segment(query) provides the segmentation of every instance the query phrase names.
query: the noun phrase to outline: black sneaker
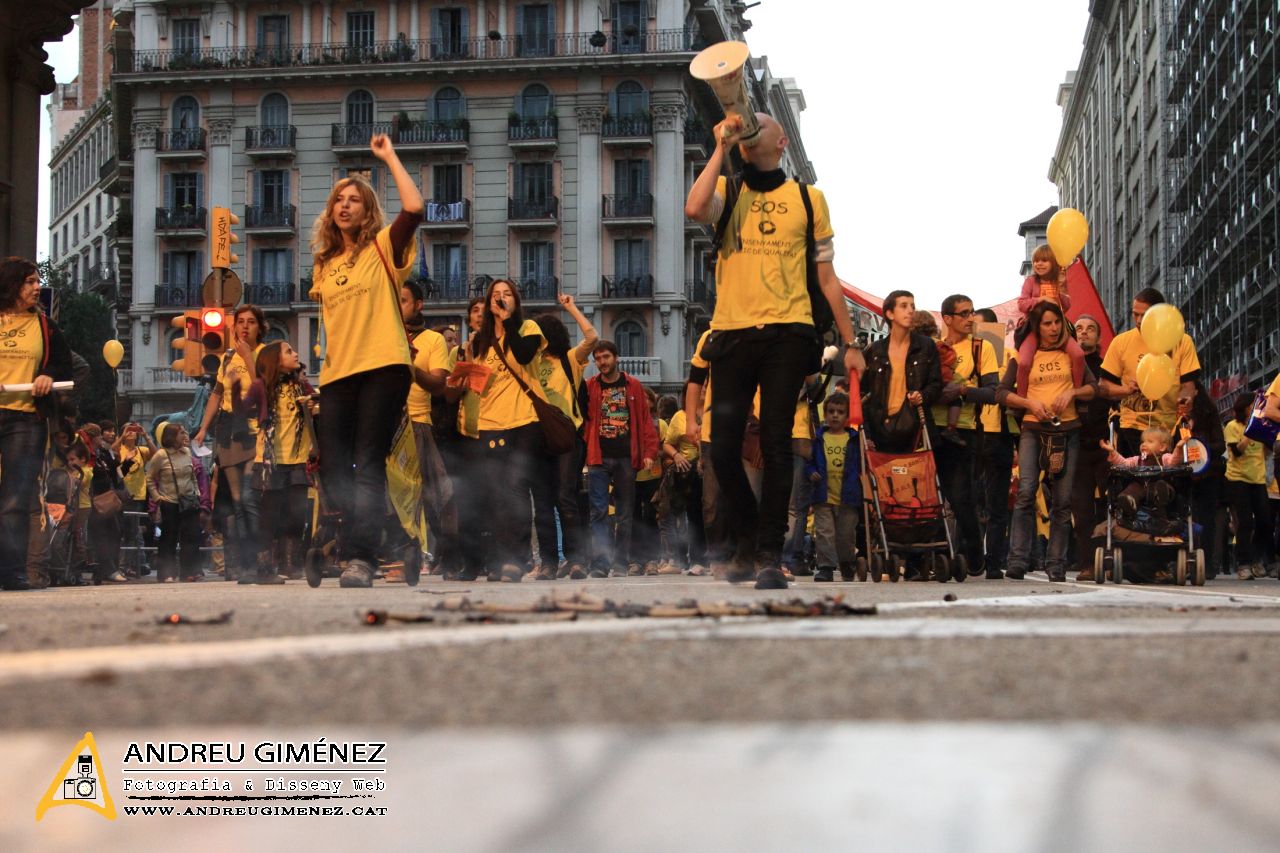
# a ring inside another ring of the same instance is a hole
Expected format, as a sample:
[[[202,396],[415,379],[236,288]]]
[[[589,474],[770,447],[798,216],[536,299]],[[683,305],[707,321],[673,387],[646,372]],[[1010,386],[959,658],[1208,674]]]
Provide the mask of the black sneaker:
[[[609,577],[609,573],[606,569],[600,568],[594,568],[589,573],[588,577],[596,579],[604,579]]]
[[[759,571],[756,576],[755,588],[763,590],[770,589],[787,589],[789,585],[784,574],[777,568],[766,568]]]
[[[1066,575],[1065,571],[1059,570],[1059,571],[1048,573],[1048,579],[1052,582],[1066,582]]]
[[[842,563],[839,567],[842,581],[847,582],[852,582],[855,578],[855,570],[853,565],[848,563]]]
[[[985,570],[985,578],[989,580],[998,580],[1004,578],[1004,572],[998,568],[989,568]]]
[[[830,567],[819,567],[813,574],[814,582],[825,582],[827,583],[834,582],[834,569]]]
[[[1019,569],[1005,569],[1005,577],[1010,579],[1021,580],[1025,578],[1025,570]]]

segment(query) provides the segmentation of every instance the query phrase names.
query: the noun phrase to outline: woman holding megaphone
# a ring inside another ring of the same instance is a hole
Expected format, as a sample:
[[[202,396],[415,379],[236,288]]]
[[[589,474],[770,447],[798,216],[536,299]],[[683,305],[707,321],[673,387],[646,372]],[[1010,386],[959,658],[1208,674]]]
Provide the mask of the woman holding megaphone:
[[[73,367],[71,350],[58,328],[37,308],[40,282],[37,266],[24,258],[10,257],[0,261],[0,363],[0,385],[29,385],[28,390],[0,391],[0,497],[0,588],[7,590],[31,589],[26,572],[28,531],[31,509],[39,484],[48,435],[46,418],[51,415],[53,382],[72,379]]]

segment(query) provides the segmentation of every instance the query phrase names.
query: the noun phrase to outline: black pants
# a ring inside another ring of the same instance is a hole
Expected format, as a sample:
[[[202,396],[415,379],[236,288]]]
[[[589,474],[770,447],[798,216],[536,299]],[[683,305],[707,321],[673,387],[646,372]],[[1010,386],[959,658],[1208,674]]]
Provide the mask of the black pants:
[[[118,570],[118,562],[120,543],[120,515],[116,513],[104,515],[89,508],[88,529],[89,543],[95,566],[94,582],[101,582]]]
[[[542,452],[536,454],[532,460],[530,483],[533,505],[535,531],[541,565],[554,572],[559,562],[559,547],[556,525],[556,512],[558,505],[558,477],[559,459]]]
[[[561,543],[564,558],[569,564],[584,563],[583,546],[584,533],[579,505],[579,499],[585,450],[585,445],[579,435],[573,449],[555,458],[553,466],[555,475],[556,508],[559,516]]]
[[[791,434],[797,401],[809,363],[812,340],[781,325],[727,333],[740,338],[715,357],[710,369],[713,387],[711,459],[723,498],[728,538],[735,543],[735,558],[741,565],[756,562],[776,568],[780,564],[787,524],[793,473]],[[758,504],[742,464],[742,449],[747,422],[757,388],[760,393],[760,441],[764,462],[762,496]]]
[[[300,568],[302,536],[310,516],[307,485],[303,482],[261,490],[261,514],[257,547],[259,557],[271,555],[277,543],[284,543],[283,561],[276,567],[291,570]],[[269,568],[258,563],[260,569]]]
[[[1241,568],[1270,556],[1272,531],[1269,502],[1265,485],[1226,480],[1227,497],[1236,520],[1236,552],[1237,566]]]
[[[179,513],[178,504],[161,501],[159,505],[161,532],[157,548],[157,575],[160,580],[174,576],[175,549],[179,548],[180,574],[183,578],[201,574],[201,556],[200,552],[201,530],[199,511],[194,509]]]
[[[320,469],[327,499],[341,515],[338,544],[340,558],[375,561],[386,507],[386,460],[404,407],[410,382],[409,371],[404,366],[394,365],[360,373],[323,385],[319,423]]]
[[[492,566],[513,565],[526,569],[529,561],[532,523],[531,498],[534,477],[539,473],[540,460],[545,459],[545,443],[540,423],[534,422],[514,429],[498,431],[482,431],[478,441],[479,465],[469,473],[471,477],[478,478],[482,488],[483,513],[489,517],[492,536]],[[554,519],[548,520],[554,530]]]
[[[27,552],[32,504],[38,488],[46,438],[46,425],[38,414],[0,409],[0,583],[17,582],[27,576]]]
[[[1192,482],[1192,512],[1194,521],[1202,526],[1202,534],[1196,546],[1204,551],[1207,577],[1211,578],[1223,570],[1219,562],[1221,558],[1218,548],[1217,511],[1224,481],[1220,473],[1210,473],[1202,479]]]
[[[978,436],[975,430],[961,429],[956,431],[964,440],[964,446],[948,441],[937,442],[934,446],[934,452],[943,492],[956,516],[959,541],[957,545],[959,552],[964,554],[971,569],[982,565],[983,539],[976,511],[976,496],[973,489],[975,451]]]
[[[1079,450],[1071,498],[1076,567],[1081,570],[1094,567],[1093,532],[1101,518],[1100,504],[1094,492],[1105,495],[1105,484],[1109,473],[1108,454],[1098,446],[1096,441],[1083,441]]]
[[[460,561],[467,572],[474,576],[484,573],[491,541],[490,516],[485,507],[487,492],[479,475],[484,456],[479,441],[463,436],[454,436],[440,440],[437,446],[451,481],[457,517],[458,543]],[[452,567],[445,563],[446,570]]]
[[[982,500],[986,515],[985,546],[985,568],[1003,570],[1007,562],[1010,518],[1009,496],[1014,448],[1014,436],[996,433],[984,436],[980,460],[983,488]],[[979,565],[971,563],[970,570],[975,572]]]

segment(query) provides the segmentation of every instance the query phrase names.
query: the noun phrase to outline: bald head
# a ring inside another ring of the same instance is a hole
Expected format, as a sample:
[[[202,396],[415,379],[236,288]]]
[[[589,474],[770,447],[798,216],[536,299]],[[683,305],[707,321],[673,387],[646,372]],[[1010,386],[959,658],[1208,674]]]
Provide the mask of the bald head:
[[[744,159],[763,171],[776,169],[780,163],[782,154],[789,142],[780,123],[766,113],[758,112],[755,116],[760,129],[757,143],[753,147],[740,146],[740,151]]]

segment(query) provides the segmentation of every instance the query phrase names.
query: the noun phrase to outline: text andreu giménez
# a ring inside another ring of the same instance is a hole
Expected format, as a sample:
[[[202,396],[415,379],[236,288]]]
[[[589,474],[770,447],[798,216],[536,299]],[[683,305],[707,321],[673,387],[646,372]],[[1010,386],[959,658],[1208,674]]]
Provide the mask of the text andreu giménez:
[[[314,741],[296,742],[260,741],[250,749],[245,742],[157,742],[130,742],[124,757],[124,764],[187,764],[218,765],[243,763],[248,755],[261,764],[343,764],[386,765],[385,742],[329,742],[324,737]]]

